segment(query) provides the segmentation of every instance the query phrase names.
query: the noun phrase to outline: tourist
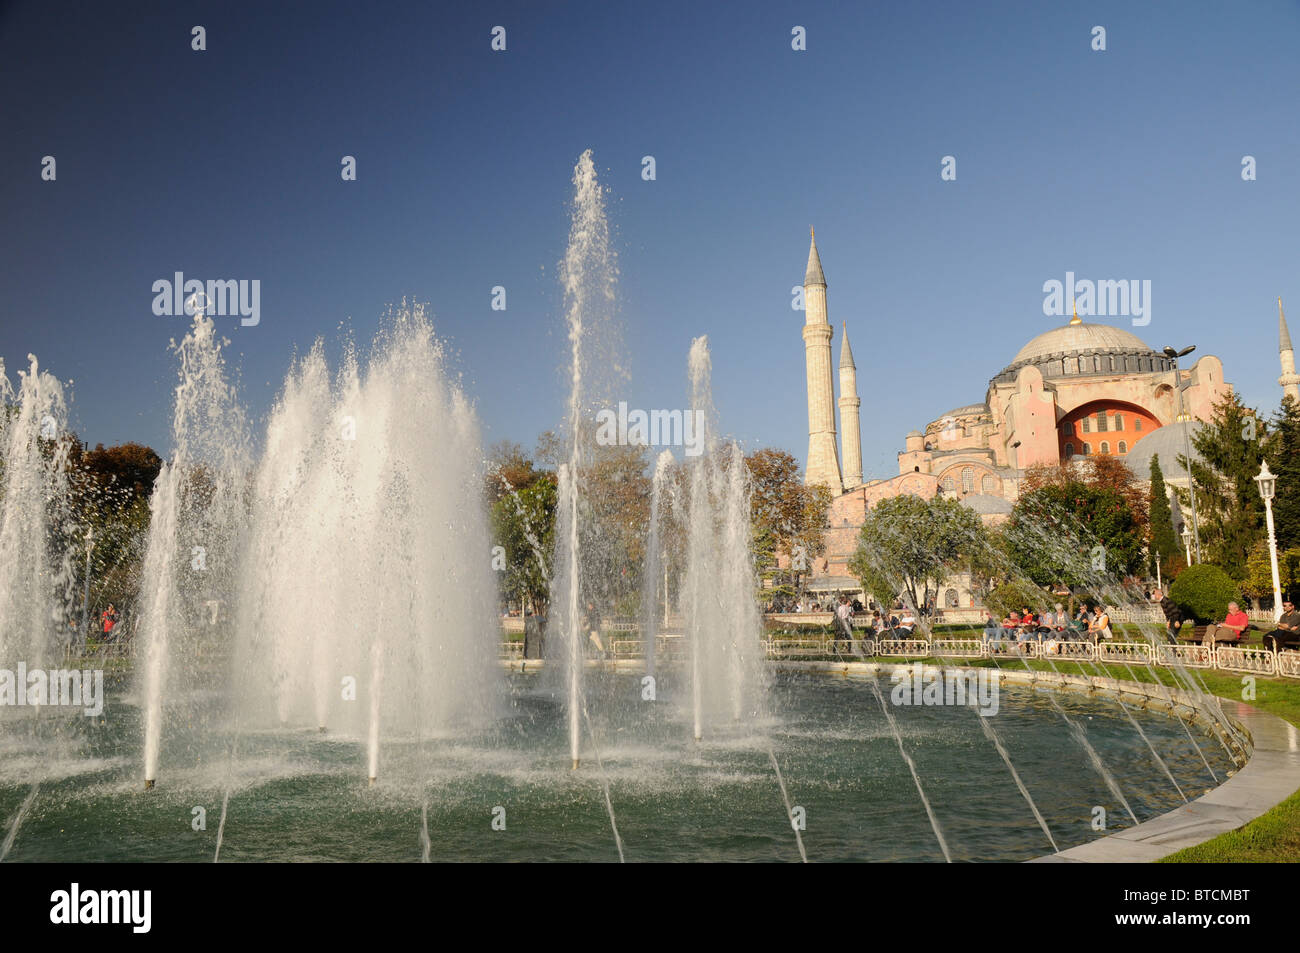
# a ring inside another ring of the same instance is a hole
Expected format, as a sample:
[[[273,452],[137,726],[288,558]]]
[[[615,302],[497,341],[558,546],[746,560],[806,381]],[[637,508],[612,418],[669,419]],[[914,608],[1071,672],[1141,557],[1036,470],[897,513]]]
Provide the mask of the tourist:
[[[113,631],[119,620],[119,615],[115,608],[114,604],[110,602],[107,607],[101,615],[102,627],[102,638],[104,642],[114,641]]]
[[[1103,607],[1095,604],[1092,608],[1092,617],[1088,627],[1088,631],[1094,642],[1098,642],[1103,638],[1108,641],[1113,640],[1113,633],[1110,627],[1110,621],[1107,613]]]
[[[984,642],[999,642],[1007,636],[1001,624],[992,612],[985,610],[985,621],[982,638]],[[994,650],[997,646],[990,646],[990,651]]]
[[[898,638],[907,639],[911,638],[917,623],[916,618],[910,609],[904,608],[900,619],[897,626]]]
[[[601,621],[600,614],[592,602],[588,601],[586,605],[585,626],[589,633],[589,640],[590,646],[594,646],[600,657],[608,657],[607,653],[601,638]]]
[[[544,657],[545,623],[545,617],[537,613],[534,609],[530,609],[525,620],[524,633],[524,659],[540,659]]]
[[[844,637],[848,640],[852,653],[858,657],[863,657],[863,651],[855,637],[852,625],[852,607],[849,602],[847,595],[841,595],[838,606],[835,612],[837,626]]]
[[[1158,589],[1151,593],[1152,601],[1158,602],[1166,620],[1166,637],[1170,643],[1176,643],[1183,623],[1183,618],[1181,610],[1175,602],[1167,595]]]
[[[1282,603],[1283,612],[1278,621],[1275,629],[1268,635],[1266,642],[1270,643],[1274,651],[1278,651],[1287,646],[1292,646],[1300,641],[1300,612],[1296,611],[1293,601],[1288,599]]]
[[[1249,623],[1249,619],[1246,613],[1240,609],[1236,602],[1229,602],[1228,611],[1223,622],[1209,625],[1206,629],[1203,640],[1205,645],[1210,646],[1218,642],[1240,642]]]

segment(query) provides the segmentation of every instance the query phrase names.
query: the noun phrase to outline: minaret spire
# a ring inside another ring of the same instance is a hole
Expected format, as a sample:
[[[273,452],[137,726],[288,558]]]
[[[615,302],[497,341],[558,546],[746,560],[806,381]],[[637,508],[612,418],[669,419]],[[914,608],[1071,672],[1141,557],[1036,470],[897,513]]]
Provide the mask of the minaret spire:
[[[834,388],[831,360],[833,329],[827,318],[826,283],[815,241],[815,232],[810,228],[810,247],[804,285],[805,324],[801,332],[805,343],[809,424],[809,448],[805,466],[805,483],[826,485],[837,495],[843,491],[837,441]]]
[[[1283,388],[1285,395],[1300,403],[1300,376],[1296,372],[1294,351],[1285,318],[1280,296],[1278,300],[1279,322],[1279,354],[1282,373],[1278,380],[1279,385]]]
[[[860,399],[857,392],[855,366],[845,324],[843,328],[844,334],[839,369],[841,395],[839,401],[841,431],[843,436],[843,484],[846,492],[862,484],[862,463],[860,425]]]

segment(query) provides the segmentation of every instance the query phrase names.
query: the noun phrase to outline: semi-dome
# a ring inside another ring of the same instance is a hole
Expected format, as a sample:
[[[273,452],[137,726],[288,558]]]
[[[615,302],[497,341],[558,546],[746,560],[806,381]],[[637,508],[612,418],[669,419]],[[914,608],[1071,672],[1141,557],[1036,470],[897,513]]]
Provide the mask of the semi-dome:
[[[1110,325],[1073,322],[1035,336],[1020,349],[1011,363],[997,375],[994,382],[1010,382],[1022,367],[1033,365],[1039,368],[1045,378],[1075,377],[1097,374],[1160,372],[1170,370],[1167,358],[1154,350],[1132,332]]]

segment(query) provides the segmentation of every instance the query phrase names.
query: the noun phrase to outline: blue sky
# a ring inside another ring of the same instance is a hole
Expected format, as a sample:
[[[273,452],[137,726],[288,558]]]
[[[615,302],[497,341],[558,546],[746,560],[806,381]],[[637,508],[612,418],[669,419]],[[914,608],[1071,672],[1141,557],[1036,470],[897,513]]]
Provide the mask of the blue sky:
[[[261,324],[218,318],[253,415],[265,414],[294,355],[346,328],[366,343],[389,305],[409,296],[429,303],[490,440],[533,441],[564,417],[562,298],[555,274],[566,243],[571,167],[591,147],[605,185],[621,270],[620,307],[633,407],[681,407],[686,395],[686,357],[692,336],[709,334],[721,423],[748,445],[807,451],[802,315],[790,309],[790,287],[802,281],[810,224],[816,224],[833,324],[847,321],[859,368],[865,470],[889,477],[905,433],[956,406],[982,400],[988,381],[1030,337],[1062,322],[1043,315],[1043,281],[1078,277],[1152,281],[1151,325],[1131,329],[1154,347],[1193,344],[1219,357],[1246,402],[1270,411],[1279,403],[1275,297],[1289,300],[1300,333],[1300,6],[1296,2],[1055,4],[883,3],[94,4],[16,3],[0,6],[0,350],[11,378],[31,351],[58,377],[74,379],[73,427],[92,444],[138,440],[166,450],[175,367],[166,343],[184,332],[184,319],[153,315],[151,284],[180,270],[190,277],[260,279]],[[357,157],[358,181],[340,180],[341,156]],[[940,181],[942,156],[957,157],[957,181]],[[508,310],[490,310],[492,286],[507,287]],[[492,52],[490,30],[505,25],[508,51]],[[207,28],[207,51],[190,50],[193,25]],[[57,181],[41,181],[42,156],[56,156]],[[807,28],[807,52],[790,49],[793,26]],[[1092,26],[1106,27],[1107,51],[1090,49]],[[641,180],[641,156],[656,157],[657,180]],[[1256,157],[1258,180],[1242,181],[1242,156]]]

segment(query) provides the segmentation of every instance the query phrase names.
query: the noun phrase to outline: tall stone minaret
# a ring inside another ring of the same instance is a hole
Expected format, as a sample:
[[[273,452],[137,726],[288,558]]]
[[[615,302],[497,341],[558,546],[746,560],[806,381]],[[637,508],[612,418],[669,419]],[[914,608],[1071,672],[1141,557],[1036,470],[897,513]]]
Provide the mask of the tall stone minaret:
[[[1278,380],[1279,385],[1284,389],[1284,395],[1289,396],[1294,400],[1300,403],[1300,376],[1296,372],[1294,351],[1285,319],[1280,296],[1278,300],[1279,316],[1279,339],[1280,359],[1282,374]]]
[[[826,284],[815,242],[815,231],[812,236],[804,285],[805,297],[805,325],[802,332],[806,351],[807,387],[809,422],[809,447],[805,471],[806,485],[819,484],[827,486],[837,495],[843,490],[839,464],[834,413],[834,397],[831,367],[831,344],[833,329],[827,319]]]
[[[840,392],[839,405],[841,430],[843,434],[843,484],[846,492],[862,484],[862,465],[860,427],[860,404],[856,384],[856,369],[847,333],[847,326],[843,325],[844,334],[839,364]]]

